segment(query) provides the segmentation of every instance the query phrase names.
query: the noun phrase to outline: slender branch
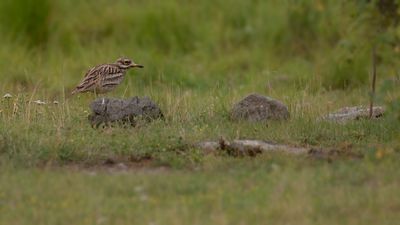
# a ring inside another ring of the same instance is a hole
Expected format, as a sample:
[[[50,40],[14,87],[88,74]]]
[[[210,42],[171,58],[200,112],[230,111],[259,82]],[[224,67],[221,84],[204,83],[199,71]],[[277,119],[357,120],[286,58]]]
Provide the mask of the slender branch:
[[[370,103],[369,116],[370,120],[373,116],[373,107],[375,96],[376,77],[376,58],[376,47],[374,43],[372,50],[372,86],[370,98]]]

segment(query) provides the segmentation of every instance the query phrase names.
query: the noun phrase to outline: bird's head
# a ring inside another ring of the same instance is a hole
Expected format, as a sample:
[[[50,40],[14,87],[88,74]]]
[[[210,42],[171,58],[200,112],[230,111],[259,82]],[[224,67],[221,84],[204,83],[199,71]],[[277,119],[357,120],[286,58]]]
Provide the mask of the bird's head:
[[[116,63],[121,69],[126,69],[135,67],[142,68],[145,66],[138,64],[135,63],[131,60],[127,58],[119,58]]]

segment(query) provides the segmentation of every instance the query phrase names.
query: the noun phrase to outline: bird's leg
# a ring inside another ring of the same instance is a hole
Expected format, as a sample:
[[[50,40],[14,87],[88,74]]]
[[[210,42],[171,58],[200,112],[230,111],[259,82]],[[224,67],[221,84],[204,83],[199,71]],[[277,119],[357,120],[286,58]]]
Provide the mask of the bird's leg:
[[[94,91],[95,99],[97,99],[101,94],[96,92],[98,91],[95,89]],[[105,99],[103,95],[102,98],[102,103],[100,104],[104,105],[105,103]]]
[[[94,94],[94,98],[97,99],[98,97],[97,91],[98,90],[94,89],[93,94]]]
[[[105,101],[104,94],[98,94],[98,96],[102,98],[102,103],[100,104],[104,105],[105,103]]]

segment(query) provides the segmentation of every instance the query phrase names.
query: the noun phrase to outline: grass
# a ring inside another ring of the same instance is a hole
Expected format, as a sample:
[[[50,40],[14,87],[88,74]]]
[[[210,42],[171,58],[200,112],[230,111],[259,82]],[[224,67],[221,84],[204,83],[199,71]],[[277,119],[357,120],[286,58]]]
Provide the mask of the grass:
[[[82,224],[122,224],[126,223],[183,224],[245,224],[249,223],[262,224],[267,221],[285,224],[338,224],[363,224],[368,223],[395,224],[398,218],[399,199],[396,194],[398,184],[398,164],[392,156],[379,160],[335,162],[331,164],[279,155],[265,155],[255,159],[210,159],[206,170],[194,172],[183,171],[155,172],[151,171],[112,175],[101,173],[78,173],[64,170],[44,171],[35,169],[29,170],[5,171],[0,175],[3,182],[0,189],[2,202],[5,207],[1,208],[3,222],[18,224],[34,223],[63,224],[77,223]]]
[[[222,96],[221,91],[215,91],[209,95],[192,93],[188,91],[175,93],[166,91],[159,95],[152,95],[153,99],[160,103],[166,117],[166,121],[158,121],[149,125],[144,125],[129,129],[117,127],[97,130],[91,128],[87,120],[88,110],[87,106],[92,96],[82,96],[82,99],[71,99],[56,105],[51,104],[47,105],[26,104],[26,99],[17,97],[13,100],[3,100],[3,105],[10,105],[3,112],[2,135],[3,139],[2,144],[3,153],[12,158],[19,158],[25,164],[35,165],[44,161],[98,160],[111,155],[148,154],[155,155],[162,154],[167,151],[173,151],[180,146],[191,145],[203,140],[215,140],[222,136],[230,139],[239,138],[262,139],[297,145],[332,147],[344,142],[353,143],[362,147],[373,144],[385,143],[396,138],[397,126],[390,117],[378,121],[358,121],[343,125],[317,121],[319,117],[343,105],[359,105],[363,103],[356,100],[360,93],[347,94],[347,102],[334,103],[327,101],[331,96],[319,95],[318,97],[306,96],[288,98],[286,102],[290,109],[292,116],[289,122],[276,122],[256,124],[241,122],[232,122],[229,118],[229,112],[232,102],[239,100],[241,95],[232,93],[231,96]],[[318,102],[328,102],[324,105],[318,105]],[[339,94],[335,93],[337,98],[344,98]],[[366,96],[365,102],[369,101]]]
[[[7,16],[7,20],[0,20],[0,40],[3,44],[0,50],[0,94],[11,93],[14,97],[0,100],[0,224],[189,224],[367,224],[397,224],[400,201],[396,192],[399,182],[399,91],[394,80],[398,77],[398,26],[386,26],[378,46],[378,104],[387,105],[388,115],[378,120],[361,120],[342,125],[319,120],[321,116],[344,106],[368,105],[369,97],[370,43],[372,26],[367,17],[377,18],[372,3],[337,1],[246,1],[202,1],[195,4],[184,1],[104,1],[41,1],[33,7],[23,7],[25,2],[17,0],[0,2],[1,17]],[[111,62],[122,55],[132,57],[136,62],[146,65],[143,70],[129,71],[122,85],[108,96],[127,98],[134,95],[149,96],[160,105],[166,120],[129,128],[92,129],[87,120],[89,103],[94,99],[90,94],[71,97],[67,95],[89,67],[104,62]],[[327,159],[310,155],[295,156],[277,153],[235,158],[223,154],[205,155],[192,145],[200,141],[220,139],[262,139],[290,145],[361,153],[364,158],[336,157]],[[253,91],[285,102],[292,116],[286,122],[251,123],[230,121],[229,113],[233,104]],[[119,162],[130,163],[128,170],[114,170]],[[22,23],[13,17],[30,18],[29,23]],[[38,99],[48,102],[45,106],[32,103]],[[116,165],[108,165],[111,160],[116,160]]]
[[[166,115],[166,120],[130,129],[116,127],[103,130],[93,130],[86,120],[86,104],[91,98],[84,97],[55,105],[31,105],[30,114],[23,110],[20,116],[3,117],[1,127],[1,158],[0,213],[0,223],[9,224],[43,223],[114,224],[124,223],[173,224],[233,224],[262,223],[269,220],[275,223],[317,224],[362,224],[370,222],[384,224],[394,224],[398,219],[398,209],[400,202],[397,197],[399,146],[397,141],[400,127],[390,117],[374,121],[358,121],[343,125],[317,121],[318,116],[341,105],[360,104],[358,91],[347,93],[322,94],[317,96],[291,96],[287,101],[293,116],[288,122],[263,124],[233,123],[228,118],[228,109],[231,102],[240,98],[240,93],[220,97],[217,90],[209,95],[186,92],[166,92],[162,95],[152,95],[161,105]],[[332,161],[306,156],[294,156],[282,154],[266,154],[253,158],[233,158],[222,155],[203,155],[200,150],[185,147],[198,141],[216,139],[222,136],[230,139],[237,138],[263,139],[292,145],[342,149],[360,152],[365,156],[361,159],[342,158]],[[110,170],[103,164],[108,158],[125,161],[132,157],[139,161],[151,157],[151,161],[121,172]],[[333,101],[330,105],[319,103]]]

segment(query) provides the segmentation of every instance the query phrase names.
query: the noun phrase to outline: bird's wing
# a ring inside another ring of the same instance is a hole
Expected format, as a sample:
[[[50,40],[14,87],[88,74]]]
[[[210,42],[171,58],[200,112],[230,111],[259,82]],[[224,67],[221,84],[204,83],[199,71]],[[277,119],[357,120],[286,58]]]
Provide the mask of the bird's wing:
[[[101,82],[102,86],[103,86],[112,85],[110,86],[118,85],[123,77],[125,73],[125,70],[121,69],[117,66],[113,64],[109,64],[104,70],[103,76],[101,77],[102,81]]]
[[[119,69],[116,65],[110,64],[104,64],[91,68],[85,75],[85,76],[78,86],[72,91],[72,94],[83,92],[91,91],[95,89],[98,82],[104,79],[105,75],[110,73]]]

